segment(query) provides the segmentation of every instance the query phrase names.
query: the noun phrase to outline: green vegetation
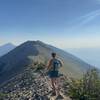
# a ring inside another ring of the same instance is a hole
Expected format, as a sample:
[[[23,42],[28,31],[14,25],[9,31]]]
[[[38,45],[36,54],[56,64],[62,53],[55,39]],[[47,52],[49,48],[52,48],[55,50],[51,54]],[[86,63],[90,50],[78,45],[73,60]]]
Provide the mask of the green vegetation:
[[[0,92],[0,100],[5,100],[3,98],[7,96],[7,94],[3,93]]]
[[[37,63],[36,70],[37,71],[44,69],[45,65],[43,63],[39,63],[38,65]]]
[[[97,69],[92,69],[90,70],[89,70],[84,74],[82,79],[77,80],[73,79],[71,79],[71,83],[70,81],[69,86],[68,93],[70,97],[76,100],[100,100],[100,80],[99,73]]]

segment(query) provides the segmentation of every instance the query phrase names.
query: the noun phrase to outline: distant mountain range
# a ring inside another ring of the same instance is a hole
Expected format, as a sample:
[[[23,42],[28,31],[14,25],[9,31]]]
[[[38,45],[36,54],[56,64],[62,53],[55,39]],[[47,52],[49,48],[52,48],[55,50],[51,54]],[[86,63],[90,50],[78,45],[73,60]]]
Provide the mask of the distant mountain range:
[[[7,44],[0,46],[0,57],[8,53],[9,51],[13,50],[16,46],[10,43],[7,43]]]
[[[63,73],[73,77],[77,77],[75,78],[81,77],[81,76],[83,73],[84,72],[91,67],[92,67],[92,66],[86,63],[85,62],[69,53],[57,48],[50,45],[44,43],[40,41],[28,41],[18,46],[14,49],[9,52],[0,58],[0,83],[6,82],[8,80],[14,77],[25,70],[29,65],[35,65],[33,64],[37,62],[42,63],[47,63],[47,61],[51,58],[51,54],[52,52],[56,52],[59,58],[63,60],[64,64],[64,66],[62,70],[61,70]]]
[[[74,55],[87,62],[88,63],[89,63],[96,67],[100,69],[100,48],[69,48],[71,49],[68,48],[64,51],[67,51]]]

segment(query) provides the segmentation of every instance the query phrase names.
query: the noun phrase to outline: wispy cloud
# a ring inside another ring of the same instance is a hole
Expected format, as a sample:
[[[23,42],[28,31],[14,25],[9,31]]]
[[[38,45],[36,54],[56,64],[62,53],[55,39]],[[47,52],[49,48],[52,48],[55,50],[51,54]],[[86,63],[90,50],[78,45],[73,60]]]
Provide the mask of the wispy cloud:
[[[80,25],[83,25],[88,23],[95,19],[96,17],[100,16],[100,9],[98,10],[96,10],[89,13],[85,15],[80,17],[79,19],[80,23]]]
[[[96,2],[100,4],[100,0],[96,0]]]
[[[87,24],[88,24],[94,20],[99,16],[100,16],[100,9],[97,10],[93,11],[92,11],[82,16],[81,16],[75,20],[71,23],[71,27],[68,29],[73,31],[74,30],[80,29],[79,28],[84,26]]]

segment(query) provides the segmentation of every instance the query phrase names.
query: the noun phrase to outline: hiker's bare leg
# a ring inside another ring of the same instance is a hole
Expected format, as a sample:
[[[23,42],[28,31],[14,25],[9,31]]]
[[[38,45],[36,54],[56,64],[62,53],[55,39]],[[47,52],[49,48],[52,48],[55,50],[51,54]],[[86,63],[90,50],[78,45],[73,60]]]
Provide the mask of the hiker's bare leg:
[[[54,92],[56,92],[55,83],[55,78],[51,78],[51,82],[52,86]]]
[[[59,83],[59,78],[53,78],[53,82],[54,90],[53,88],[54,92],[55,92],[59,95],[60,94],[59,90],[60,92]]]
[[[56,77],[55,81],[57,93],[59,96],[60,92],[60,87],[59,82],[60,82],[58,77],[57,79]]]

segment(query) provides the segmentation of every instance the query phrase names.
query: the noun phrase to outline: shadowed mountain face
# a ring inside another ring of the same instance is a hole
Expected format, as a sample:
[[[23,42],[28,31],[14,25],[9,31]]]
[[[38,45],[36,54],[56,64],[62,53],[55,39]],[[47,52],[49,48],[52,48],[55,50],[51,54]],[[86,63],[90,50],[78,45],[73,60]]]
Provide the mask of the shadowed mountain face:
[[[2,46],[0,46],[0,57],[4,55],[15,48],[15,46],[13,44],[9,43],[7,44],[6,44]]]
[[[78,77],[83,74],[83,71],[85,71],[91,66],[86,63],[82,61],[76,57],[66,52],[64,52],[64,51],[49,45],[43,43],[39,41],[28,41],[24,43],[17,47],[13,50],[7,54],[0,58],[0,83],[4,82],[15,76],[19,73],[20,73],[26,69],[27,67],[33,63],[38,61],[39,62],[45,63],[48,59],[50,59],[51,52],[55,52],[59,55],[57,56],[62,59],[64,63],[64,66],[62,70],[63,73],[71,75],[75,77]]]

